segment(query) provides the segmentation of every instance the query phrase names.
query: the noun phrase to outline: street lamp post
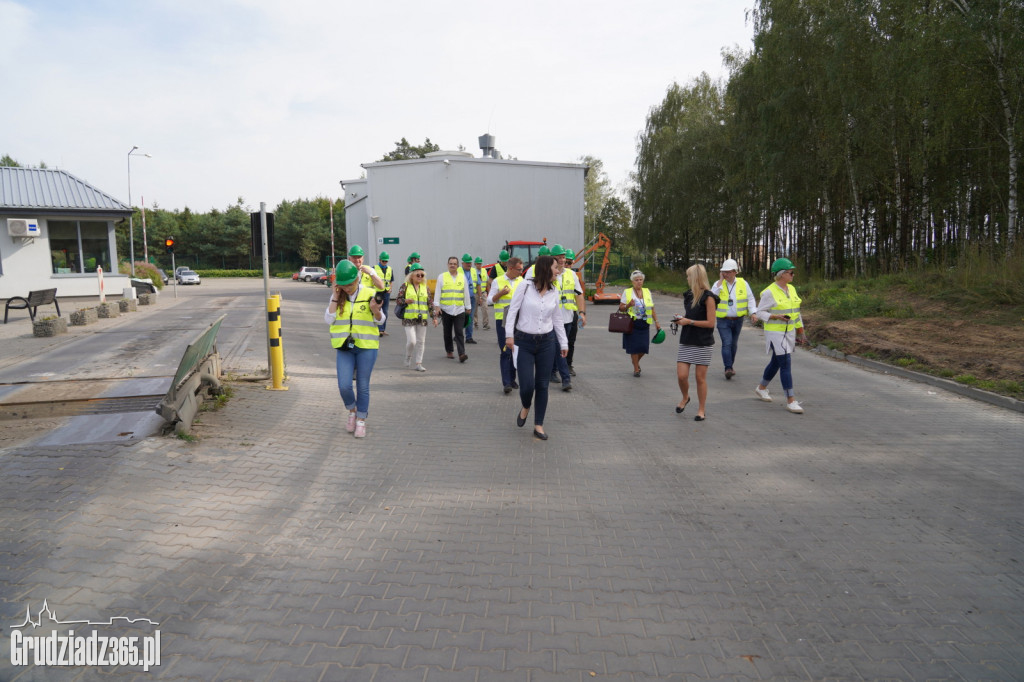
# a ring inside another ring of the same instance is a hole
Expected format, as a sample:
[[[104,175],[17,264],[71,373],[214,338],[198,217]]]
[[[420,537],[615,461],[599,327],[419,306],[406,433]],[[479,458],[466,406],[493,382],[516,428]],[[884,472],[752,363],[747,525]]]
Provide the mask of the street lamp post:
[[[139,150],[138,146],[133,146],[127,155],[128,175],[128,190],[129,208],[131,211],[129,218],[130,226],[130,240],[129,244],[130,256],[130,268],[131,276],[135,277],[134,242],[133,217],[134,209],[132,208],[131,191],[131,157]],[[151,154],[141,153],[144,157],[151,158]]]

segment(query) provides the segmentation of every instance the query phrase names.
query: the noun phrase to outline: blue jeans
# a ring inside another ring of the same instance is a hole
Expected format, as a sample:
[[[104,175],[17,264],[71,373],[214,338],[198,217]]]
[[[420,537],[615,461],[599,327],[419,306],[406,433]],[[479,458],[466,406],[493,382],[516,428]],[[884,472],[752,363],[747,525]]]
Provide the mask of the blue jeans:
[[[339,391],[346,408],[350,411],[354,408],[358,419],[363,419],[367,418],[370,395],[370,378],[379,349],[369,349],[356,348],[346,351],[336,350],[336,365]],[[353,392],[353,378],[355,382],[356,388]]]
[[[770,361],[764,371],[761,385],[767,387],[769,383],[775,376],[778,372],[786,397],[794,397],[792,374],[791,371],[791,354],[784,354],[780,355],[776,354],[775,349],[772,347],[772,356]]]
[[[548,389],[550,377],[554,366],[554,359],[558,346],[555,331],[542,335],[528,334],[516,332],[514,338],[515,344],[518,348],[517,363],[520,382],[520,397],[523,408],[529,408],[535,399],[534,425],[543,426],[548,400]]]
[[[743,324],[743,317],[735,318],[718,318],[716,324],[717,329],[722,342],[722,347],[721,352],[725,370],[732,369],[738,346],[738,340]]]
[[[379,326],[380,331],[385,331],[387,323],[387,317],[391,294],[384,291],[384,300],[382,306],[382,311],[385,316],[385,320],[384,324]]]
[[[512,357],[512,351],[507,348],[505,342],[506,338],[503,320],[496,320],[496,325],[498,344],[500,351],[500,356],[499,363],[502,382],[503,387],[512,385],[516,379],[516,371]]]
[[[563,386],[567,385],[571,383],[571,376],[569,372],[569,365],[567,357],[563,358],[560,352],[556,352],[554,359],[554,367],[560,378]],[[571,324],[564,324],[567,338],[569,337],[570,329],[575,326]],[[557,336],[556,338],[556,349],[558,348],[557,343]]]

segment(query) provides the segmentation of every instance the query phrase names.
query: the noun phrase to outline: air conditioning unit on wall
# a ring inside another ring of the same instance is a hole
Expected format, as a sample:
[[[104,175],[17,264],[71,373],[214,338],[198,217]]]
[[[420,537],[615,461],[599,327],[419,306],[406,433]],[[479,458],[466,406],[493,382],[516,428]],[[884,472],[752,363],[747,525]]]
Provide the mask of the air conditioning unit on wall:
[[[14,237],[38,237],[41,233],[37,219],[17,219],[7,218],[8,235]]]

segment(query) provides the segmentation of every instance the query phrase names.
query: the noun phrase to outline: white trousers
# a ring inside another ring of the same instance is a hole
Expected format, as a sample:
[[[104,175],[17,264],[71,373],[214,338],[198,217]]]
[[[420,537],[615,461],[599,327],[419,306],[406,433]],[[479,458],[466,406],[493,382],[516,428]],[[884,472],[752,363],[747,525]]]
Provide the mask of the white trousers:
[[[421,364],[424,355],[427,327],[421,324],[403,327],[406,334],[406,358],[412,359],[412,365]]]

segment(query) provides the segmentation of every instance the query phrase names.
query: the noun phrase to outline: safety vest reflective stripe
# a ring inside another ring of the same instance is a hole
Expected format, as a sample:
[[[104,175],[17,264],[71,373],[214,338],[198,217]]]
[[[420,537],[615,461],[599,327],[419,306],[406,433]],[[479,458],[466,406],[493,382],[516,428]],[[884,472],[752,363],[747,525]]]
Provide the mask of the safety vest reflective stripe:
[[[409,284],[406,288],[405,298],[406,300],[406,316],[426,315],[429,310],[429,304],[428,291],[425,285],[418,289],[413,284]]]
[[[577,311],[576,296],[575,291],[576,283],[576,279],[572,271],[567,270],[562,273],[560,291],[561,295],[560,300],[560,306],[564,309],[570,311]]]
[[[648,319],[652,319],[651,313],[654,309],[653,299],[650,290],[647,288],[642,288],[642,294],[644,305],[646,309],[646,316]],[[627,306],[633,299],[634,293],[634,289],[631,288],[626,291],[626,300]],[[635,307],[629,306],[627,309],[628,314],[635,319],[636,315]]]
[[[732,292],[732,296],[729,296],[728,287],[728,282],[723,283],[723,291],[720,292],[720,300],[716,310],[716,317],[723,318],[727,316],[729,311],[728,298],[735,300],[737,316],[741,317],[748,314],[748,299],[747,284],[743,278],[737,277]],[[721,295],[723,293],[727,295]]]
[[[764,331],[786,332],[803,326],[800,314],[800,305],[801,301],[793,285],[787,284],[787,292],[783,292],[781,288],[773,284],[761,292],[762,297],[771,289],[775,305],[768,311],[774,315],[789,315],[791,319],[787,320],[769,320],[764,323]]]
[[[375,291],[372,287],[365,287],[361,286],[357,293],[355,302],[345,300],[345,309],[343,314],[341,307],[337,308],[335,321],[330,327],[331,344],[335,348],[340,348],[347,337],[351,337],[357,347],[367,349],[379,348],[379,330],[368,302],[373,298]]]
[[[496,320],[502,320],[506,309],[510,303],[512,297],[520,283],[523,281],[523,277],[518,277],[514,280],[510,280],[507,275],[504,274],[496,279],[496,287],[499,291],[506,286],[510,286],[510,292],[503,297],[497,298],[494,302],[494,312]]]
[[[386,291],[390,288],[393,281],[393,269],[389,266],[383,271],[380,265],[375,265],[374,269],[377,274],[384,282],[384,287],[381,291]]]
[[[445,272],[442,277],[442,288],[440,302],[443,305],[447,305],[464,306],[466,291],[466,280],[460,271],[456,277],[452,277],[451,272]]]

